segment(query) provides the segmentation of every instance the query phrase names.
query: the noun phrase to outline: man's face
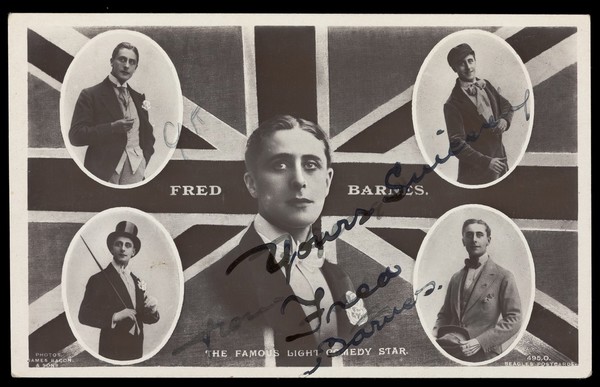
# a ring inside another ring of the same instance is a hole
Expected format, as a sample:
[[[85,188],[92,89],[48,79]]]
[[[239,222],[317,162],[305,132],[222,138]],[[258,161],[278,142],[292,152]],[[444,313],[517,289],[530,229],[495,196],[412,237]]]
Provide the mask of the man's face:
[[[244,179],[247,187],[251,195],[258,200],[259,213],[274,225],[290,233],[305,229],[316,221],[322,210],[325,199],[328,194],[333,174],[333,169],[327,167],[327,162],[324,144],[310,133],[300,129],[274,131],[269,138],[263,139],[263,150],[257,158],[254,170],[246,173]]]
[[[470,257],[479,257],[485,254],[488,246],[491,240],[491,237],[488,237],[485,225],[481,224],[474,223],[468,225],[465,229],[463,233],[462,241]]]
[[[130,260],[136,253],[133,242],[130,238],[121,236],[116,238],[113,243],[112,248],[113,259],[121,265],[127,265]]]
[[[454,70],[458,75],[460,79],[467,82],[471,82],[475,81],[476,77],[476,60],[473,54],[469,54],[460,62],[455,66]]]
[[[111,72],[119,81],[122,84],[129,80],[133,75],[137,68],[137,57],[134,51],[126,48],[121,48],[115,58],[110,60],[111,65],[112,69]]]

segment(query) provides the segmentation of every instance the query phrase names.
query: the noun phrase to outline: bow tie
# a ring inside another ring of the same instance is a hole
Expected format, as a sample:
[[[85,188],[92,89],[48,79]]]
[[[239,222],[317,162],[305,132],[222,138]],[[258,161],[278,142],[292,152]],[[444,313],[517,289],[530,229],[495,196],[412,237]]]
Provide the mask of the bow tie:
[[[479,262],[479,259],[473,260],[469,259],[465,259],[465,265],[467,269],[477,269],[481,266],[481,262]]]
[[[467,85],[465,89],[470,96],[476,96],[478,91],[477,89],[481,89],[482,90],[484,89],[486,85],[485,81],[481,80],[477,80],[477,81],[471,83]]]

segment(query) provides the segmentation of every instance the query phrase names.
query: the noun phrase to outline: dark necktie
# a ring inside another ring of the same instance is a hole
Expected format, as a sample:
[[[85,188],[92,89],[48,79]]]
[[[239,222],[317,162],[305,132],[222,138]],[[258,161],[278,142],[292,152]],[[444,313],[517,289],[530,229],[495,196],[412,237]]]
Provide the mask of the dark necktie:
[[[473,260],[469,258],[470,259],[465,259],[465,265],[467,269],[478,269],[481,265],[481,263],[478,258]]]
[[[119,94],[119,100],[123,106],[126,112],[127,111],[128,111],[129,102],[129,98],[128,91],[125,86],[121,86],[117,87]]]

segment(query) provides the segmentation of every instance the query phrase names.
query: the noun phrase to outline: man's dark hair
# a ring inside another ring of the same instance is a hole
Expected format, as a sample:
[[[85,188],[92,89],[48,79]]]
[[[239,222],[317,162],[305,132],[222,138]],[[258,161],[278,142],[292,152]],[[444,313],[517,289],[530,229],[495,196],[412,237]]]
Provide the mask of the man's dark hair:
[[[122,48],[132,50],[136,55],[137,63],[139,66],[139,53],[137,48],[130,43],[128,42],[120,42],[115,48],[112,53],[112,57],[110,57],[114,60]]]
[[[466,227],[471,224],[479,224],[484,225],[486,229],[487,237],[491,237],[491,230],[488,224],[484,221],[480,219],[468,219],[463,223],[462,230],[462,234],[464,234]]]
[[[328,137],[319,125],[310,121],[301,118],[297,118],[290,115],[280,115],[264,122],[252,133],[248,139],[245,154],[245,164],[248,171],[252,172],[256,164],[256,160],[264,145],[264,140],[270,136],[275,132],[281,130],[300,129],[310,133],[324,144],[325,152],[328,168],[331,163],[331,150]]]

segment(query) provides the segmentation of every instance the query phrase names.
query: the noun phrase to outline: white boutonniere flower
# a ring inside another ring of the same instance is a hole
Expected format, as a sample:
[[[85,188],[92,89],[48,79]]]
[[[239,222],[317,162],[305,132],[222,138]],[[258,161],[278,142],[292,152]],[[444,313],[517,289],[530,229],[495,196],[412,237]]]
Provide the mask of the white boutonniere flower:
[[[137,285],[139,289],[143,292],[145,292],[147,284],[143,280],[139,279],[138,280]]]
[[[356,304],[346,310],[347,315],[349,320],[352,325],[361,325],[367,322],[368,318],[367,310],[364,305],[364,300],[360,299]],[[356,294],[351,291],[346,291],[346,298],[348,303],[352,302],[357,298]]]
[[[148,100],[144,100],[142,104],[142,108],[146,110],[147,111],[149,111],[151,107],[150,101]]]

